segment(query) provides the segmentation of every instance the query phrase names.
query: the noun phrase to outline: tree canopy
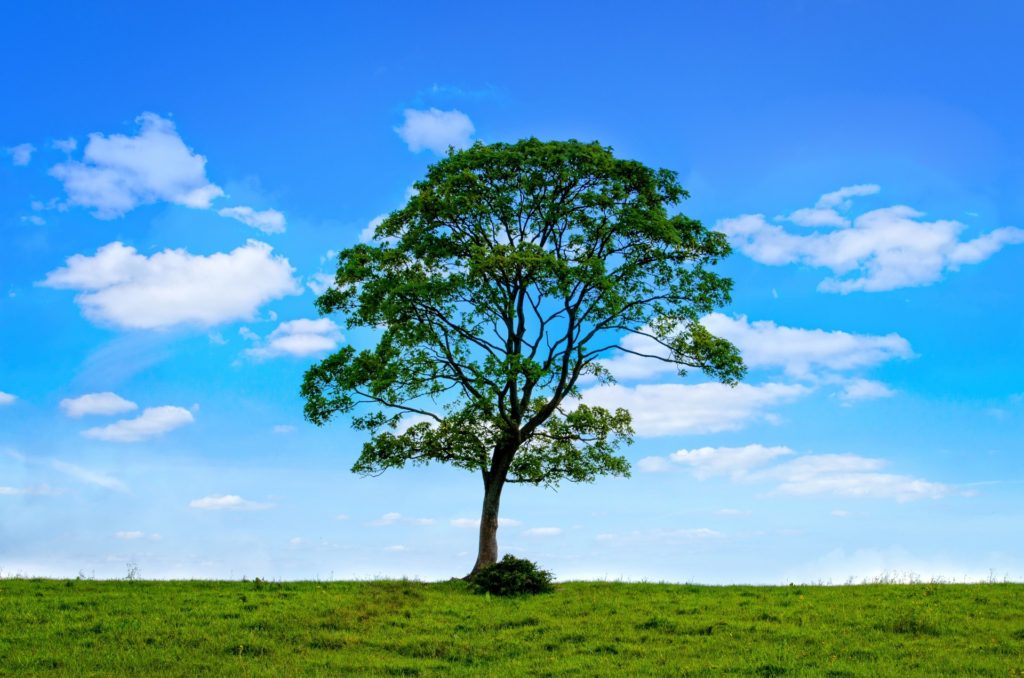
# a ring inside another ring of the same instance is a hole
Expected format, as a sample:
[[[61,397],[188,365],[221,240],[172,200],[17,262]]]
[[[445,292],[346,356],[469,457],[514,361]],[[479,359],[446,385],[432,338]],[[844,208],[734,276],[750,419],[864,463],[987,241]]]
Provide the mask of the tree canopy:
[[[371,328],[377,332],[376,347],[359,351],[349,345],[308,369],[302,388],[306,418],[320,426],[339,413],[353,413],[352,425],[371,434],[352,470],[370,475],[411,463],[441,462],[481,473],[486,488],[482,525],[489,519],[487,496],[492,495],[494,526],[501,486],[506,482],[554,485],[561,481],[590,481],[603,474],[629,475],[629,464],[616,450],[631,439],[630,414],[622,408],[612,411],[580,402],[580,384],[614,381],[601,361],[625,352],[672,363],[682,375],[693,368],[726,383],[736,383],[745,371],[736,347],[701,326],[700,317],[729,302],[731,282],[710,269],[731,250],[724,236],[667,209],[687,197],[673,172],[614,157],[611,149],[596,143],[527,141],[498,143],[453,152],[430,167],[405,206],[389,215],[376,229],[374,241],[342,250],[334,283],[316,302],[321,314],[342,314],[349,328]],[[622,344],[627,335],[642,335],[655,350],[641,352]]]

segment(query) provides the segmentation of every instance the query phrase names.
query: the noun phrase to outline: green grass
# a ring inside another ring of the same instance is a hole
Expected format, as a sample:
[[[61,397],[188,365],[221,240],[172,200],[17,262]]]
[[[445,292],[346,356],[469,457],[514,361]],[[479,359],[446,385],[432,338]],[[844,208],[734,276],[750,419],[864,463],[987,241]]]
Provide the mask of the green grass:
[[[558,584],[556,593],[521,599],[489,598],[471,593],[461,581],[432,584],[402,581],[316,583],[111,581],[0,579],[0,674],[137,675],[468,675],[521,676],[567,675],[764,676],[1024,676],[1024,584],[937,584],[844,586],[734,587],[586,582]]]

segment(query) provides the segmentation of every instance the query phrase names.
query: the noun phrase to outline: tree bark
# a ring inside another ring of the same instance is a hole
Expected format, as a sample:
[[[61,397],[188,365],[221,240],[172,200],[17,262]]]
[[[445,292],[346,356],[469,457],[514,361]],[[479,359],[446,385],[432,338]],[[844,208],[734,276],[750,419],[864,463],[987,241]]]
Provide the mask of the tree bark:
[[[493,473],[484,478],[485,489],[480,522],[478,556],[472,570],[467,577],[471,577],[482,569],[497,562],[498,546],[496,537],[501,493],[505,482],[505,473]]]

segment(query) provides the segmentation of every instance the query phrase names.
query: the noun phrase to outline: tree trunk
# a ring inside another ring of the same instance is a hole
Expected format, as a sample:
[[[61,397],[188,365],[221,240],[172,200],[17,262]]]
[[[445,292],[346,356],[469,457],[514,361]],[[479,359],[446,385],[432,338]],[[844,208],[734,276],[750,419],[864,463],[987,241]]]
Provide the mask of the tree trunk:
[[[472,576],[482,569],[497,562],[498,550],[496,535],[498,527],[498,518],[501,492],[505,481],[505,473],[489,474],[489,478],[485,478],[485,490],[482,508],[479,532],[479,546],[477,560],[467,578]]]

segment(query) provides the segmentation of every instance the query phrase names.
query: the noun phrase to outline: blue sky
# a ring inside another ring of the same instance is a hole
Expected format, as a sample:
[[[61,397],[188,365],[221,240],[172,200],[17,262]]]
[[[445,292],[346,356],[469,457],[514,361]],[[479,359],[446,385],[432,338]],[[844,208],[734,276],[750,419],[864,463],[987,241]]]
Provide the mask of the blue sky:
[[[322,430],[303,422],[298,389],[305,367],[338,345],[366,346],[370,335],[344,330],[341,318],[318,319],[312,303],[337,250],[367,239],[372,221],[404,203],[410,186],[447,145],[537,138],[599,140],[621,156],[675,170],[692,197],[679,209],[730,236],[736,252],[721,268],[736,281],[733,304],[704,322],[741,346],[752,370],[742,386],[731,390],[658,371],[656,364],[613,361],[617,387],[584,389],[590,402],[633,407],[638,437],[626,451],[634,476],[548,490],[510,486],[502,501],[501,550],[536,559],[562,578],[599,577],[716,583],[857,580],[887,572],[949,578],[1024,577],[1024,548],[1017,537],[1024,515],[1024,335],[1020,275],[1024,267],[1024,102],[1015,81],[1024,55],[1013,29],[1024,17],[1015,3],[941,7],[933,3],[730,3],[561,4],[396,6],[385,9],[182,3],[170,7],[30,2],[3,8],[0,132],[0,574],[124,576],[131,562],[143,577],[445,578],[467,572],[475,553],[481,485],[477,476],[440,467],[413,468],[364,479],[347,472],[363,440],[341,420]]]

